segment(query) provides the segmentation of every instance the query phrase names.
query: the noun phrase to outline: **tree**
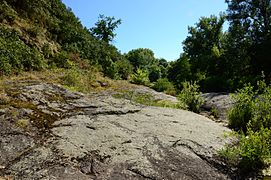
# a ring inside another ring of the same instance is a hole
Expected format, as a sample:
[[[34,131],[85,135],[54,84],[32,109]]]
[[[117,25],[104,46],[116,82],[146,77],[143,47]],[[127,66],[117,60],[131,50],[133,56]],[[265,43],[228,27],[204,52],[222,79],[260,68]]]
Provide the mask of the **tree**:
[[[155,59],[153,51],[149,49],[145,48],[138,48],[140,49],[135,49],[128,52],[125,56],[131,63],[134,67],[135,71],[137,68],[148,69],[148,67],[156,63],[156,59]]]
[[[229,45],[233,51],[229,54],[232,54],[232,57],[240,57],[233,59],[240,62],[247,58],[247,63],[242,65],[243,67],[247,67],[247,71],[246,74],[250,74],[257,75],[261,74],[261,71],[265,71],[265,72],[270,79],[271,75],[271,60],[270,58],[271,54],[270,50],[271,44],[271,5],[270,0],[226,0],[227,5],[228,3],[227,17],[230,23],[229,33],[234,43],[235,44]]]
[[[169,64],[166,59],[160,58],[162,59],[158,59],[158,65],[160,69],[161,73],[161,77],[164,78],[166,78],[168,73],[168,68]]]
[[[182,89],[182,84],[184,81],[188,81],[191,80],[192,76],[191,71],[191,66],[189,62],[189,60],[186,54],[182,54],[180,58],[177,61],[171,62],[168,68],[168,78],[178,89]]]
[[[209,74],[214,74],[216,71],[216,65],[218,62],[220,57],[223,52],[222,42],[223,34],[222,28],[225,20],[225,16],[220,16],[219,18],[215,16],[209,17],[202,17],[196,25],[195,27],[189,27],[189,35],[183,43],[184,45],[184,51],[187,55],[190,60],[191,66],[191,70],[194,72],[203,72]]]
[[[231,24],[231,29],[236,28],[236,26],[239,26],[239,28],[243,28],[246,36],[252,37],[253,41],[255,41],[259,43],[262,42],[271,31],[271,7],[270,0],[226,0],[226,1],[228,5],[228,18]]]
[[[115,17],[110,17],[102,15],[99,15],[98,22],[95,23],[95,27],[91,28],[90,31],[93,36],[108,43],[112,41],[116,35],[114,32],[117,27],[121,24],[121,19],[116,20]]]

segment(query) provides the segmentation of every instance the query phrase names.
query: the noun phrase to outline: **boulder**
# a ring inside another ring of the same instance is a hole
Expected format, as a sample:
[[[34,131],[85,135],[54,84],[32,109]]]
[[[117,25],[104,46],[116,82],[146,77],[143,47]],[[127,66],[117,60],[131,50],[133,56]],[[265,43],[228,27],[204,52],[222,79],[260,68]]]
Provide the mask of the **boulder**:
[[[217,151],[232,140],[225,138],[224,133],[230,133],[229,129],[203,116],[187,111],[176,109],[140,106],[123,99],[116,99],[109,95],[96,93],[88,94],[75,93],[57,85],[42,83],[24,83],[20,86],[15,82],[16,86],[10,85],[9,91],[13,89],[11,100],[11,106],[4,110],[0,117],[0,178],[27,179],[114,179],[118,180],[125,179],[222,179],[231,179],[230,170],[217,157]],[[23,126],[19,122],[23,119],[28,119]],[[16,112],[16,116],[11,116],[10,110]]]

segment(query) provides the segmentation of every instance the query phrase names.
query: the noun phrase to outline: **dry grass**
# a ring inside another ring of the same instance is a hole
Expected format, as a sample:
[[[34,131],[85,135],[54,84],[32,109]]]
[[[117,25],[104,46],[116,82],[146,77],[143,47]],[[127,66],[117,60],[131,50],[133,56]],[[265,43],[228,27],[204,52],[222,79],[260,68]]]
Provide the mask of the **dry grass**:
[[[14,179],[10,176],[7,176],[3,177],[0,176],[0,180],[12,180]],[[1,169],[1,168],[0,167],[0,169]]]
[[[27,83],[36,82],[50,83],[55,84],[62,85],[67,88],[74,91],[79,91],[85,93],[91,92],[110,91],[117,91],[117,92],[125,90],[130,90],[135,89],[136,85],[131,84],[127,81],[121,80],[113,80],[104,76],[94,68],[90,68],[92,69],[86,71],[75,69],[56,69],[40,71],[22,72],[17,75],[5,76],[0,77],[0,100],[5,99],[5,95],[8,88],[8,82],[18,82],[22,83],[23,82]]]

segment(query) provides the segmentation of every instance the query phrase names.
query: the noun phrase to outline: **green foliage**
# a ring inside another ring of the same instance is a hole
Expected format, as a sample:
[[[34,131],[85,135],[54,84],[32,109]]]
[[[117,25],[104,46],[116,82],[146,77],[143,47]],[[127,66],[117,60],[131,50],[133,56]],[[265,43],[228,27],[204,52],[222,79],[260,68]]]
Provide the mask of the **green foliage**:
[[[91,69],[85,71],[80,69],[74,68],[64,71],[64,75],[61,79],[61,84],[72,90],[83,92],[89,92],[95,86],[97,70],[92,68],[89,68]]]
[[[3,22],[5,20],[10,23],[13,23],[15,20],[17,16],[16,10],[15,12],[13,9],[9,6],[11,5],[8,5],[6,1],[2,1],[0,7],[0,22]]]
[[[255,94],[251,85],[248,85],[242,89],[238,90],[237,93],[232,95],[232,98],[235,103],[233,107],[229,110],[228,116],[229,122],[229,127],[230,127],[236,130],[241,130],[245,132],[247,130],[247,126],[248,122],[252,119],[252,114],[254,103]]]
[[[78,18],[72,13],[71,9],[66,7],[61,0],[22,0],[18,1],[10,0],[6,0],[0,6],[0,17],[6,21],[9,21],[9,17],[14,17],[18,18],[19,26],[20,30],[26,30],[26,33],[20,35],[20,39],[24,39],[19,43],[36,52],[38,52],[32,49],[41,49],[44,56],[48,61],[50,67],[54,67],[69,68],[74,65],[69,59],[68,54],[73,53],[79,56],[78,60],[88,60],[90,65],[101,65],[101,71],[106,75],[113,78],[117,78],[117,65],[114,63],[122,58],[122,57],[117,48],[112,45],[108,44],[106,38],[111,41],[115,35],[113,32],[120,23],[120,20],[115,20],[114,18],[101,16],[100,23],[105,23],[105,31],[102,32],[108,35],[103,37],[104,42],[92,36],[91,32],[86,28],[84,28]],[[9,64],[10,58],[5,56],[6,59],[1,62],[1,66],[4,72],[9,72],[9,66],[13,67],[14,65]],[[43,39],[46,35],[45,45],[39,44]],[[55,46],[53,50],[50,44],[55,44],[61,46]],[[79,65],[83,63],[75,62]],[[20,17],[16,16],[20,13]],[[57,51],[61,49],[60,53]],[[102,28],[104,27],[100,26],[98,27]],[[24,69],[20,67],[19,69]]]
[[[271,155],[271,130],[263,128],[256,132],[255,132],[249,129],[247,135],[248,136],[242,136],[240,140],[240,144],[241,150],[240,154],[242,159],[240,163],[240,165],[243,171],[248,172],[252,170],[256,170],[263,167],[264,165],[264,160],[269,157],[270,159]]]
[[[158,65],[153,65],[148,68],[149,74],[149,78],[150,82],[154,82],[158,80],[160,77],[161,79],[161,71]]]
[[[250,36],[253,40],[254,41],[260,42],[266,38],[266,34],[271,32],[271,16],[270,18],[271,11],[271,5],[269,0],[256,0],[258,1],[248,0],[239,1],[225,0],[228,5],[228,18],[230,21],[232,28],[237,28],[241,31],[242,30],[244,34],[241,34],[248,37]]]
[[[37,34],[40,34],[41,30],[39,27],[35,26],[33,27],[32,27],[28,29],[27,28],[27,33],[28,33],[30,37],[35,38],[39,35]]]
[[[185,81],[183,84],[183,88],[178,97],[178,100],[186,105],[188,109],[194,112],[199,112],[200,108],[204,101],[202,97],[201,98],[201,94],[199,91],[199,87],[196,82],[189,82]]]
[[[45,63],[43,55],[35,48],[31,48],[26,45],[23,41],[21,41],[17,33],[8,29],[0,28],[0,70],[2,74],[8,74],[12,72],[15,72],[25,70],[39,70],[44,68],[45,67]]]
[[[264,167],[270,161],[271,153],[271,91],[271,87],[266,85],[265,81],[258,81],[258,87],[255,91],[251,85],[248,85],[241,89],[237,91],[236,95],[232,95],[235,102],[234,106],[229,112],[230,127],[231,127],[237,130],[241,130],[240,138],[240,142],[235,146],[231,147],[227,147],[223,150],[221,155],[226,158],[230,162],[235,162],[240,168],[242,173],[245,174],[251,171],[255,171]]]
[[[135,84],[144,85],[149,85],[149,83],[148,72],[145,70],[138,68],[135,73],[131,75],[131,79],[130,81]]]
[[[219,118],[219,112],[217,108],[216,107],[212,107],[210,111],[210,115],[211,115],[215,118]]]
[[[232,76],[243,77],[251,75],[256,76],[263,71],[270,77],[271,62],[269,58],[271,54],[269,50],[271,43],[270,39],[271,39],[270,33],[271,31],[271,4],[269,0],[248,0],[236,1],[226,0],[227,5],[228,3],[227,18],[230,24],[229,31],[226,44],[227,53],[225,59],[226,63],[224,64],[231,67],[228,68],[231,69]],[[270,78],[267,78],[270,83]]]
[[[78,84],[80,81],[81,75],[79,71],[75,69],[72,69],[68,71],[62,78],[63,84],[70,87],[74,87],[78,86]]]
[[[266,128],[262,128],[258,130],[260,131],[255,132],[250,129],[248,129],[247,135],[241,134],[239,138],[240,138],[240,140],[237,145],[233,146],[227,146],[221,150],[219,152],[220,156],[222,156],[230,165],[239,167],[242,176],[244,176],[251,172],[255,172],[265,166],[268,160],[271,156],[271,129]]]
[[[184,54],[182,54],[180,58],[178,60],[171,63],[170,64],[168,68],[168,74],[167,76],[170,81],[174,83],[174,84],[178,89],[182,89],[182,83],[191,79],[192,78],[191,69],[191,65],[190,65],[188,57]]]
[[[214,16],[209,17],[202,17],[196,25],[196,27],[189,27],[189,35],[183,43],[184,45],[184,51],[187,55],[190,60],[191,68],[192,72],[204,72],[208,74],[213,74],[218,71],[218,64],[220,60],[220,57],[223,52],[222,42],[223,38],[223,34],[222,30],[225,19],[224,15],[219,17]]]
[[[162,79],[158,79],[157,82],[155,82],[154,86],[152,88],[159,92],[171,92],[175,91],[174,85],[170,82],[169,81],[169,80],[165,78],[160,78]]]
[[[72,62],[70,61],[68,53],[65,51],[61,51],[61,52],[55,55],[52,59],[51,63],[55,64],[58,68],[71,68],[72,66]]]
[[[105,75],[113,79],[116,79],[118,75],[118,69],[116,64],[112,61],[110,57],[106,56],[108,57],[105,57],[105,58],[101,65],[102,65],[103,71]]]
[[[166,59],[160,58],[162,59],[158,59],[158,65],[160,69],[161,73],[161,77],[164,78],[166,78],[168,74],[168,70],[169,64]]]
[[[96,27],[91,28],[90,30],[93,36],[107,43],[111,42],[114,38],[116,35],[114,32],[117,27],[121,24],[121,20],[120,19],[116,20],[115,19],[114,17],[109,17],[102,15],[100,15],[98,21],[95,25]]]
[[[155,64],[156,59],[155,59],[153,51],[149,49],[145,48],[138,48],[140,49],[135,49],[128,52],[125,56],[128,59],[135,69],[139,68],[143,69],[147,69],[150,66],[154,64]]]
[[[250,122],[249,123],[249,128],[250,128],[254,131],[256,131],[260,129],[262,127],[271,129],[271,87],[269,86],[267,87],[266,87],[263,93],[258,95],[258,96],[254,101],[252,114],[252,118]]]
[[[121,79],[127,80],[133,72],[133,67],[129,61],[127,59],[123,58],[123,59],[116,61],[116,65],[118,70],[118,74],[119,74]]]
[[[248,127],[254,131],[258,130],[262,127],[267,128],[271,128],[271,87],[266,85],[264,81],[259,81],[258,84],[259,85],[257,90],[254,90],[252,86],[248,85],[243,88],[238,90],[236,94],[232,95],[232,97],[235,103],[233,107],[229,111],[228,115],[229,121],[229,126],[236,130],[241,130],[245,133]]]

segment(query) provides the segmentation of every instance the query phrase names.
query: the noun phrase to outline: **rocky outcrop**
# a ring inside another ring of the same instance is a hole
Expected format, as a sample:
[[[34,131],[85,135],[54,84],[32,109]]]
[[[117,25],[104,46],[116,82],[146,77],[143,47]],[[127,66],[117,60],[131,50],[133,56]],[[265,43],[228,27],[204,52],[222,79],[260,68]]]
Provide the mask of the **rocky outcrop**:
[[[216,158],[216,151],[229,141],[223,135],[230,130],[202,116],[183,110],[154,107],[145,107],[130,103],[128,100],[116,99],[109,95],[96,93],[88,95],[72,92],[60,86],[35,82],[10,82],[2,96],[6,96],[5,103],[1,103],[0,118],[0,177],[14,179],[117,179],[149,179],[153,180],[166,179],[230,179],[231,177],[225,165]]]
[[[203,112],[205,111],[209,117],[211,116],[215,118],[217,120],[226,124],[228,123],[227,118],[227,113],[229,109],[234,105],[233,101],[228,93],[204,93],[206,94],[202,94],[202,96],[205,101],[201,108],[202,108]]]

